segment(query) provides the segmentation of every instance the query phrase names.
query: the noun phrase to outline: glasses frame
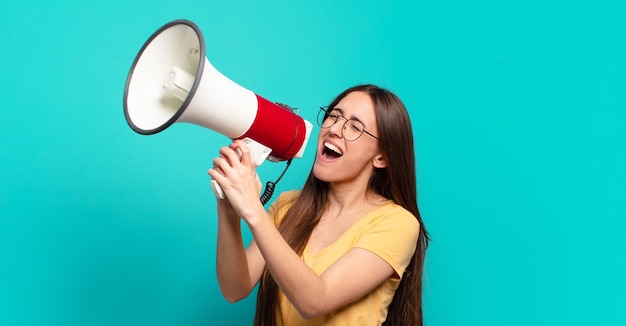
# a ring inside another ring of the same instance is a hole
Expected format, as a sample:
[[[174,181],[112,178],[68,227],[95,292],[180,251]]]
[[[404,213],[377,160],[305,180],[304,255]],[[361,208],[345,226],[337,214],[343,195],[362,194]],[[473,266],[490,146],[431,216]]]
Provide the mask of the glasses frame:
[[[331,109],[328,106],[324,107],[320,107],[320,111],[318,113],[317,122],[320,128],[327,129],[331,127],[336,124],[339,120],[339,118],[343,118],[345,121],[342,126],[341,130],[341,134],[344,139],[348,142],[353,142],[357,140],[365,133],[370,136],[379,141],[379,138],[368,131],[363,127],[361,134],[354,139],[348,140],[345,136],[344,131],[346,128],[346,124],[350,121],[357,121],[362,124],[364,124],[358,120],[350,119],[346,118],[344,115],[337,113],[337,117],[334,122],[330,125],[326,127],[322,126],[323,122],[329,119],[330,113],[335,108]],[[320,114],[323,114],[323,118],[324,119],[320,120]]]

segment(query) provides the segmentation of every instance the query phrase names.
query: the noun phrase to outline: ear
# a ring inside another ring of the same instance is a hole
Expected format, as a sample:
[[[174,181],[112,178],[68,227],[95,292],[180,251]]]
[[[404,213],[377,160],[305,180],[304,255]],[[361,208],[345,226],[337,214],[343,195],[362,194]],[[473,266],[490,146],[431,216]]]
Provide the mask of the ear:
[[[387,163],[385,159],[382,154],[379,154],[374,157],[372,162],[374,167],[377,168],[385,168],[387,167]]]

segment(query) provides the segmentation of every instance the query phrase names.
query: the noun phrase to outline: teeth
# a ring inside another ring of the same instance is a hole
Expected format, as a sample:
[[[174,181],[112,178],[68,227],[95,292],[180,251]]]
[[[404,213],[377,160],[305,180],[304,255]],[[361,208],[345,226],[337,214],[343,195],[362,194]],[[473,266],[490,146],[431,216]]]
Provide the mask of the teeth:
[[[339,148],[334,145],[327,142],[324,142],[324,146],[328,149],[332,151],[338,155],[342,155],[343,154],[339,149]]]

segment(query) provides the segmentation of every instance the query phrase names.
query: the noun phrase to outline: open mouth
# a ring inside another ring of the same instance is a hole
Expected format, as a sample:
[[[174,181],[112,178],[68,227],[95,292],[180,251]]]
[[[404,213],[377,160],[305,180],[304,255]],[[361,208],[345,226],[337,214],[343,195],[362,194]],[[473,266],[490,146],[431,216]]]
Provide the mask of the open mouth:
[[[324,158],[338,158],[342,156],[343,154],[341,150],[336,146],[330,143],[326,142],[324,142],[323,146],[322,153],[321,153]]]

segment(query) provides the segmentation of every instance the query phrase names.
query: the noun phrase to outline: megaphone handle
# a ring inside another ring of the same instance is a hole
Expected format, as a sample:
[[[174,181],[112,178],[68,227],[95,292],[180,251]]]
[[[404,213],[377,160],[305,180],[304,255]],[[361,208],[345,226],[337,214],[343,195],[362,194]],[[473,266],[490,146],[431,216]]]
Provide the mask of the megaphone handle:
[[[225,196],[223,191],[220,185],[215,180],[211,180],[211,187],[214,194],[218,199],[225,199]]]

